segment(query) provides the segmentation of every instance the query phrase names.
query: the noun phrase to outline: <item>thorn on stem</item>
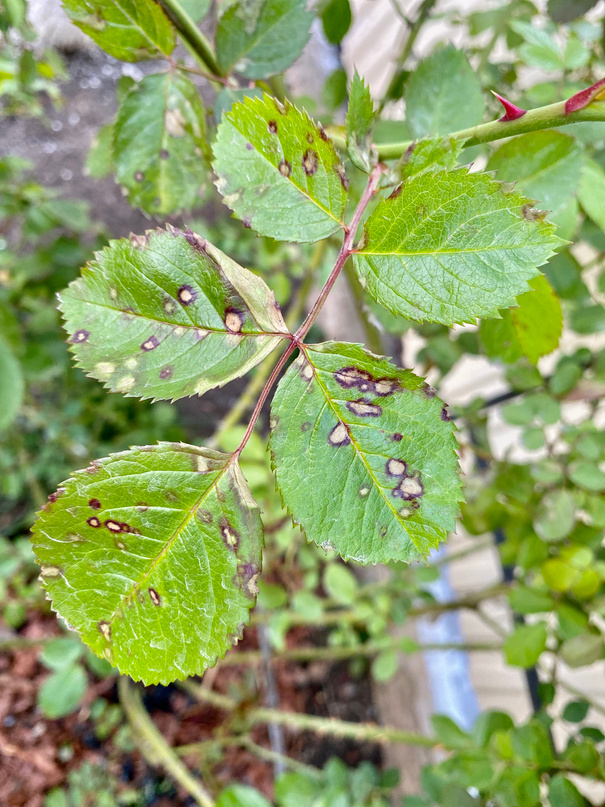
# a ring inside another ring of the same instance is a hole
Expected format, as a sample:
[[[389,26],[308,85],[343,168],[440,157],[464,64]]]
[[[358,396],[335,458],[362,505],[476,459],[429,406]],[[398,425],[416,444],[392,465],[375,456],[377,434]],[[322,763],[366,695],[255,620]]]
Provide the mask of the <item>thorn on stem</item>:
[[[503,106],[506,114],[499,119],[500,122],[507,122],[515,120],[525,115],[527,111],[520,108],[497,93],[493,91],[491,92]]]

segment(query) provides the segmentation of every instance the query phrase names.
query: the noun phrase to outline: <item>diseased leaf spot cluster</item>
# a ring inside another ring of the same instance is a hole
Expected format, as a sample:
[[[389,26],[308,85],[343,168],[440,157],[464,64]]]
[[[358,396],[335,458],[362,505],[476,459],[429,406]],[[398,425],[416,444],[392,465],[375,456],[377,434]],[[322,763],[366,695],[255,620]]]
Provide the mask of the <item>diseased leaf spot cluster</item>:
[[[180,303],[185,306],[188,306],[195,302],[198,296],[198,292],[190,285],[183,285],[178,289],[177,296]]]
[[[302,162],[303,168],[305,172],[308,176],[314,175],[317,171],[319,164],[318,153],[311,149],[309,149],[304,153]]]
[[[346,367],[334,372],[334,379],[344,388],[356,388],[363,392],[370,392],[382,397],[390,395],[398,389],[399,385],[397,379],[385,378],[374,379],[372,375],[368,372],[355,367]]]
[[[376,404],[372,404],[367,398],[360,398],[355,401],[347,401],[346,404],[347,409],[357,416],[362,417],[377,417],[381,416],[383,412],[382,407]]]
[[[155,335],[151,335],[146,341],[141,344],[141,348],[144,352],[148,352],[153,350],[157,348],[159,344],[159,341]]]
[[[273,134],[277,134],[278,128],[277,122],[274,120],[270,120],[268,123],[268,127],[269,131]]]
[[[227,309],[225,313],[225,324],[228,330],[234,333],[241,333],[245,320],[245,316],[244,313],[235,309]]]
[[[257,583],[260,570],[255,564],[247,563],[238,568],[239,583],[244,594],[249,598],[253,599],[257,596],[259,592]],[[236,577],[235,582],[237,586],[238,581]]]
[[[394,458],[390,458],[386,464],[386,472],[388,476],[394,477],[400,480],[398,484],[392,491],[392,496],[411,502],[416,500],[424,495],[424,486],[421,480],[421,471],[410,471],[407,463],[401,460]]]
[[[290,176],[292,171],[292,167],[291,163],[284,159],[279,163],[278,168],[281,174],[286,177]]]
[[[238,533],[223,517],[220,522],[220,530],[223,541],[225,545],[229,550],[236,551],[239,545],[240,537]]]
[[[108,621],[104,620],[100,620],[97,625],[98,629],[101,633],[106,641],[111,643],[111,625]]]
[[[72,338],[72,342],[78,344],[84,343],[89,339],[90,333],[88,330],[80,329],[73,334]]]
[[[350,444],[351,440],[347,427],[343,422],[339,422],[330,432],[328,436],[328,443],[333,446],[338,447]]]
[[[102,505],[100,501],[98,499],[94,498],[90,500],[89,500],[88,504],[92,509],[97,510],[101,509]]]

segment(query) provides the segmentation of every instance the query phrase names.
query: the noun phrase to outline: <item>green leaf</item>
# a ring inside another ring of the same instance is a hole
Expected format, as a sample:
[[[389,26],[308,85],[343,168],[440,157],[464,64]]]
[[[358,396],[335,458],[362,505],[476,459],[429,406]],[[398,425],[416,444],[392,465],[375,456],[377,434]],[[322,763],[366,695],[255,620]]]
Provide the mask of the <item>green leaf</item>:
[[[427,135],[447,134],[480,123],[483,115],[484,107],[484,100],[479,80],[473,71],[464,53],[451,45],[437,51],[422,61],[411,75],[406,87],[406,121],[412,137],[423,137]]]
[[[370,158],[372,133],[375,116],[374,107],[369,88],[355,69],[349,92],[349,99],[346,122],[347,136],[347,147],[350,158],[354,165],[364,171],[370,171]]]
[[[84,647],[78,638],[60,637],[47,642],[39,656],[39,659],[43,665],[52,670],[60,670],[67,666],[71,666],[81,658]]]
[[[554,606],[554,602],[549,592],[525,586],[519,586],[509,591],[509,602],[512,609],[518,613],[524,614],[539,613],[543,613],[553,610]]]
[[[200,190],[206,181],[207,169],[204,154],[206,148],[204,110],[197,90],[190,80],[175,71],[149,75],[131,89],[120,106],[114,128],[114,158],[118,180],[127,189],[130,203],[142,207],[147,213],[168,214],[190,209],[200,202]]]
[[[565,707],[562,716],[564,720],[568,722],[579,723],[585,719],[588,713],[590,706],[589,702],[585,700],[577,700],[568,702]]]
[[[550,779],[548,790],[548,796],[551,807],[587,807],[587,802],[577,789],[575,785],[561,774],[557,774]]]
[[[565,641],[561,647],[560,653],[563,661],[569,666],[573,668],[577,668],[583,666],[588,666],[603,658],[605,654],[605,648],[602,635],[593,633],[583,633]]]
[[[582,169],[578,198],[583,209],[592,220],[601,230],[605,230],[605,172],[598,163],[590,159],[586,159]]]
[[[24,393],[24,383],[20,364],[13,354],[7,342],[0,336],[0,431],[11,425],[19,413]]]
[[[329,0],[322,12],[321,17],[324,31],[326,38],[330,43],[335,44],[340,43],[348,31],[352,21],[352,15],[349,0]]]
[[[359,345],[327,343],[308,347],[292,365],[278,386],[272,405],[272,433],[270,443],[278,486],[288,509],[312,542],[363,563],[396,560],[410,561],[425,556],[453,529],[461,496],[453,427],[441,402],[419,378],[366,351]]]
[[[371,674],[375,681],[383,682],[392,679],[396,673],[398,668],[398,653],[394,650],[390,649],[379,653],[373,661],[371,667]]]
[[[597,4],[597,0],[549,0],[548,5],[548,14],[556,23],[567,23],[583,15]]]
[[[373,298],[394,313],[412,320],[439,322],[450,326],[456,323],[472,323],[478,317],[498,317],[498,309],[514,305],[516,297],[528,290],[528,281],[538,274],[537,268],[548,259],[559,242],[550,223],[544,221],[524,198],[484,173],[470,174],[465,167],[455,170],[421,174],[411,178],[380,203],[365,224],[364,237],[354,257],[355,265],[362,284]]]
[[[332,563],[328,565],[324,574],[323,584],[327,594],[339,603],[347,605],[354,603],[357,594],[358,586],[357,580],[351,571],[344,565]]]
[[[588,490],[600,492],[605,490],[605,474],[596,462],[582,461],[575,461],[569,467],[569,477],[573,483]]]
[[[544,276],[539,275],[530,281],[531,291],[521,295],[518,299],[518,307],[511,310],[512,321],[522,353],[535,365],[539,358],[550,353],[558,347],[563,327],[563,317],[560,303]]]
[[[192,19],[194,22],[199,23],[209,12],[212,4],[210,0],[179,0],[180,5]]]
[[[64,0],[63,7],[72,21],[97,44],[110,55],[122,61],[132,62],[171,55],[175,45],[174,29],[157,2],[153,0]]]
[[[143,398],[174,399],[206,392],[244,374],[270,353],[287,331],[272,293],[261,279],[241,267],[202,238],[189,231],[185,233],[169,225],[167,230],[149,231],[146,235],[110,242],[60,296],[65,325],[78,365],[112,391]]]
[[[399,181],[423,172],[429,169],[454,168],[462,150],[461,143],[452,136],[427,138],[414,142],[406,150],[393,170]]]
[[[98,460],[66,481],[40,514],[33,530],[34,549],[41,568],[41,578],[55,610],[73,627],[96,654],[104,657],[122,672],[146,683],[168,682],[201,673],[216,662],[240,636],[256,598],[256,581],[261,562],[262,532],[259,512],[233,456],[182,444],[161,443],[156,446],[136,448]]]
[[[108,123],[98,131],[92,143],[86,158],[86,171],[88,175],[94,178],[103,178],[107,176],[111,173],[114,164],[113,155],[113,149],[114,127],[113,123]]]
[[[433,728],[438,740],[449,749],[460,749],[468,747],[471,743],[469,735],[465,732],[449,717],[445,715],[436,714],[431,716],[431,721]]]
[[[216,36],[216,47],[219,66],[227,73],[233,70],[248,79],[257,79],[266,78],[281,72],[291,65],[300,55],[309,37],[313,14],[305,9],[305,0],[265,0],[260,11],[253,30],[247,30],[246,20],[240,13],[239,4],[231,6],[220,19]]]
[[[537,131],[514,138],[502,145],[489,159],[486,170],[497,170],[497,178],[502,181],[518,181],[520,189],[539,204],[540,208],[556,214],[562,211],[568,204],[578,187],[584,158],[573,137],[554,131]]]
[[[512,362],[524,355],[535,365],[541,356],[552,352],[558,346],[563,326],[563,319],[560,302],[543,275],[539,275],[528,282],[532,290],[518,297],[518,308],[502,311],[500,320],[483,320],[480,324],[480,336],[485,351],[490,358],[501,358],[507,362]]]
[[[216,803],[216,807],[271,807],[270,802],[257,790],[249,786],[237,784],[232,784],[222,791]]]
[[[43,683],[38,692],[38,704],[44,716],[50,719],[55,719],[66,716],[75,710],[80,704],[86,692],[87,686],[87,678],[84,668],[79,664],[72,664],[64,667],[51,674]]]
[[[546,626],[544,622],[516,627],[504,642],[504,651],[507,663],[512,666],[516,666],[526,668],[534,666],[545,649],[547,636]]]
[[[564,489],[550,491],[544,495],[537,509],[534,522],[534,526],[537,533],[542,539],[549,542],[560,540],[568,535],[571,531],[575,522],[575,500],[570,492]]]
[[[307,115],[286,101],[283,105],[266,94],[262,98],[248,98],[232,107],[232,111],[223,115],[214,146],[214,169],[219,178],[217,186],[225,202],[244,223],[261,234],[280,240],[311,242],[326,238],[344,226],[343,219],[347,198],[348,181],[342,164],[332,144],[323,131]]]

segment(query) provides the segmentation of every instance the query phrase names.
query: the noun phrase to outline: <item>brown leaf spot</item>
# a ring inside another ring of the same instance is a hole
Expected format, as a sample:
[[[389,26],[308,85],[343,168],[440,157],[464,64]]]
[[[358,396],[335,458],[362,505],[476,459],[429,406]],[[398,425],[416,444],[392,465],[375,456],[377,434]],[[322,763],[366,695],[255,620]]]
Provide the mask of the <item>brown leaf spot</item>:
[[[424,489],[420,472],[414,472],[413,474],[404,476],[398,486],[398,487],[393,490],[392,494],[394,497],[401,498],[407,501],[414,500],[424,495]]]
[[[347,401],[346,404],[347,409],[357,416],[362,417],[377,417],[381,416],[383,411],[381,406],[371,403],[367,398],[361,398],[355,401]]]
[[[136,509],[140,512],[145,512],[149,509],[149,505],[147,503],[143,502],[138,502],[136,505]]]
[[[161,599],[159,594],[158,593],[155,589],[150,587],[148,590],[149,596],[152,602],[155,606],[160,606],[161,604]]]
[[[239,580],[243,593],[247,596],[253,599],[258,595],[258,587],[257,582],[259,575],[259,568],[254,564],[245,564],[238,569],[239,576]]]
[[[543,221],[547,215],[546,211],[541,211],[534,208],[532,204],[529,203],[522,206],[521,213],[524,219],[531,222]]]
[[[138,172],[135,172],[134,177],[135,181],[140,182],[144,181],[144,173],[140,171],[136,171]]]
[[[397,442],[401,442],[402,438],[403,440],[403,435],[399,433],[394,433],[391,438],[393,441]]]
[[[314,138],[311,132],[308,132],[306,136],[307,141],[309,144],[313,144],[314,142]]]
[[[306,421],[300,425],[302,426],[300,427],[302,432],[306,432],[310,430],[312,427],[312,425],[310,421]]]
[[[94,499],[89,500],[88,504],[92,509],[97,510],[101,509],[102,505],[101,503],[98,499],[92,498]]]
[[[90,335],[90,332],[84,329],[80,329],[73,334],[72,339],[72,343],[77,344],[83,343],[87,341]]]
[[[107,642],[111,641],[111,623],[105,620],[100,620],[97,625],[98,629],[101,633]]]
[[[278,130],[278,126],[276,121],[271,119],[268,123],[268,129],[272,134],[276,134]]]
[[[242,221],[243,226],[247,229],[251,229],[251,219],[248,217],[244,217],[243,216]]]
[[[114,544],[118,550],[123,551],[127,548],[124,542],[116,538],[114,538]]]
[[[442,421],[447,422],[449,422],[451,419],[447,411],[446,407],[443,407],[440,414]]]
[[[173,503],[177,502],[179,499],[178,495],[175,491],[171,490],[167,490],[164,495],[165,495],[165,498],[168,502]]]
[[[292,169],[291,163],[284,159],[279,163],[278,167],[280,172],[283,176],[288,177],[291,175]]]
[[[114,533],[118,533],[122,532],[122,523],[116,521],[111,519],[109,519],[104,522],[104,526],[109,530]]]
[[[407,473],[407,465],[404,461],[394,458],[390,458],[386,464],[386,472],[389,476],[396,477],[404,477]]]
[[[98,528],[101,527],[101,523],[98,517],[94,516],[91,516],[87,521],[88,525],[94,528]]]
[[[319,162],[317,152],[311,149],[309,149],[304,153],[302,162],[303,168],[305,172],[308,176],[314,175],[317,171]]]
[[[65,487],[60,487],[54,492],[48,495],[48,501],[52,504],[56,502],[58,498],[60,498],[66,491]]]
[[[247,142],[245,147],[247,151],[248,150],[253,150],[254,147],[253,147],[252,143],[248,142]]]
[[[342,186],[345,191],[348,191],[350,182],[344,167],[340,162],[335,165],[335,170],[338,175],[341,182]]]
[[[228,549],[233,551],[237,551],[240,539],[239,533],[230,525],[224,517],[222,517],[219,523],[221,535],[223,542]]]
[[[403,189],[403,184],[401,184],[395,188],[392,192],[388,198],[392,200],[394,200],[398,198],[401,193]]]
[[[148,246],[149,242],[149,235],[137,235],[131,232],[129,237],[134,246],[138,249],[144,249]]]
[[[424,383],[422,387],[422,391],[424,395],[427,399],[433,399],[436,394],[436,390],[428,384]]]
[[[379,378],[374,383],[374,392],[381,397],[385,397],[394,393],[399,388],[399,384],[396,379],[386,378]]]
[[[227,309],[225,312],[225,324],[228,330],[233,333],[240,333],[245,321],[245,317],[244,313],[235,309]]]
[[[301,368],[300,375],[303,380],[307,382],[312,380],[314,376],[313,366],[309,363],[305,363]]]
[[[160,379],[168,379],[172,377],[173,373],[173,367],[171,366],[166,366],[160,371],[159,376]]]
[[[197,517],[202,523],[207,524],[211,524],[213,521],[213,517],[212,513],[208,510],[199,507],[196,513]]]
[[[330,432],[328,436],[328,443],[333,446],[338,447],[350,444],[351,440],[346,425],[340,421]]]
[[[321,139],[328,143],[329,139],[329,138],[323,127],[324,126],[319,126],[318,129]]]
[[[180,235],[184,235],[185,238],[189,245],[198,251],[205,253],[206,249],[207,241],[202,237],[192,231],[189,227],[185,227],[185,232],[178,231]]]
[[[351,388],[356,387],[362,391],[370,391],[373,386],[373,380],[371,374],[363,370],[353,367],[346,367],[334,372],[334,379],[344,388]]]
[[[160,345],[159,341],[155,335],[151,335],[146,341],[141,344],[141,348],[144,352],[148,352],[154,350]]]
[[[170,155],[169,151],[164,148],[160,150],[160,158],[164,160],[168,159]]]
[[[388,527],[389,526],[385,525],[380,528],[380,537],[384,539],[386,536],[388,532]]]
[[[195,302],[198,296],[198,292],[190,285],[183,285],[178,289],[177,296],[180,303],[185,306],[188,306]]]

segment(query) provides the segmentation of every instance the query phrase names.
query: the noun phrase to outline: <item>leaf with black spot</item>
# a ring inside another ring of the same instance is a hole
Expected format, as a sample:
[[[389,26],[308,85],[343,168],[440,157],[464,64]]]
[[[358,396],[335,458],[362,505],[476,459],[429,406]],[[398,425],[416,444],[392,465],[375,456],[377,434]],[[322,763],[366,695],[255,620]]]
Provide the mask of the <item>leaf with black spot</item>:
[[[410,561],[426,557],[454,528],[461,494],[454,429],[443,403],[419,377],[371,354],[359,345],[327,343],[307,347],[279,383],[271,408],[272,426],[270,445],[277,482],[284,501],[295,521],[302,526],[310,540],[347,558],[363,562]]]
[[[113,156],[118,180],[127,190],[130,203],[143,208],[146,212],[165,215],[189,209],[200,203],[201,190],[207,185],[208,169],[204,110],[198,91],[189,79],[175,71],[150,75],[131,88],[120,105],[113,131]]]
[[[240,638],[257,594],[256,580],[260,570],[263,541],[259,510],[233,456],[182,444],[161,443],[156,446],[136,448],[93,462],[89,468],[77,472],[54,493],[39,515],[33,529],[33,544],[43,583],[53,607],[96,654],[107,659],[122,672],[146,683],[165,683],[205,672]]]
[[[63,7],[72,21],[99,46],[112,56],[123,61],[132,62],[169,56],[175,47],[175,37],[173,27],[158,3],[153,0],[63,0]]]
[[[363,238],[354,255],[354,264],[360,281],[371,297],[393,313],[411,320],[437,322],[450,326],[456,323],[474,323],[478,317],[498,317],[498,309],[513,306],[518,296],[529,290],[528,281],[540,274],[538,270],[563,242],[554,233],[555,228],[526,198],[484,173],[469,173],[466,167],[449,171],[425,172],[412,177],[381,201],[365,223]]]
[[[288,333],[274,296],[263,280],[237,264],[204,239],[190,231],[185,233],[169,225],[167,230],[150,231],[145,235],[110,242],[60,296],[65,325],[78,365],[112,391],[143,398],[172,399],[203,393],[242,375],[265,358]]]
[[[214,168],[218,178],[217,186],[225,202],[245,224],[263,235],[280,240],[311,242],[325,238],[344,227],[344,215],[347,199],[348,179],[333,144],[323,130],[304,113],[285,100],[283,104],[267,95],[247,98],[223,115],[214,146]]]

